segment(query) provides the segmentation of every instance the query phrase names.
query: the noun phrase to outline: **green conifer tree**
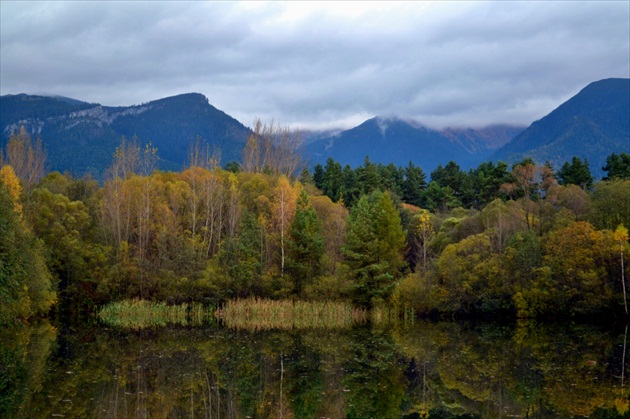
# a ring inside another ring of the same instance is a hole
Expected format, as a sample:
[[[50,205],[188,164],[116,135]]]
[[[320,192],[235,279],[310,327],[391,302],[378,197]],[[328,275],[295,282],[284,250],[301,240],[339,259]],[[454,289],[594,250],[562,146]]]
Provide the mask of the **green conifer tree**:
[[[300,296],[304,285],[311,282],[321,271],[321,261],[324,251],[324,241],[322,231],[322,227],[316,213],[310,203],[308,196],[303,189],[297,201],[294,219],[290,227],[289,238],[287,242],[288,256],[288,270],[292,277],[294,282],[294,291]]]
[[[556,174],[559,185],[565,185],[574,184],[579,186],[585,190],[591,188],[594,180],[591,174],[587,160],[582,161],[579,157],[573,156],[571,163],[565,162],[561,168]]]
[[[377,190],[368,196],[363,196],[351,213],[348,220],[348,230],[346,242],[342,249],[346,263],[350,269],[350,277],[354,284],[354,302],[361,306],[370,308],[376,300],[384,300],[390,295],[395,281],[399,276],[403,265],[403,253],[405,245],[405,233],[402,228],[400,217],[389,194]]]

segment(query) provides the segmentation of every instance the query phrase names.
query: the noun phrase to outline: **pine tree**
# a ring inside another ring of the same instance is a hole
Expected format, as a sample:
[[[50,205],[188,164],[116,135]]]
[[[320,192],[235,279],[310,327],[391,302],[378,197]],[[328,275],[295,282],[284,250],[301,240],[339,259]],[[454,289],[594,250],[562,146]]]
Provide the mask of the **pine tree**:
[[[378,169],[376,165],[370,161],[369,157],[365,156],[364,165],[357,168],[358,177],[360,186],[359,187],[363,194],[370,194],[374,191],[381,188],[381,177],[379,173]]]
[[[410,161],[408,165],[404,170],[403,191],[403,201],[412,205],[421,206],[422,192],[427,187],[426,177],[421,168],[416,166]]]
[[[324,180],[324,173],[325,175],[324,169],[322,165],[318,163],[314,166],[313,179],[315,185],[318,189],[323,190]]]
[[[342,169],[340,164],[331,158],[328,158],[324,171],[322,186],[322,192],[330,198],[333,202],[337,202],[340,198],[342,185]]]
[[[603,180],[608,180],[616,178],[623,179],[630,179],[630,154],[629,154],[623,152],[619,154],[613,153],[607,157],[606,161],[606,165],[601,169],[606,171],[608,175]]]
[[[585,190],[591,188],[594,180],[589,168],[588,162],[585,158],[583,162],[579,157],[573,157],[571,163],[565,162],[561,168],[556,174],[560,185],[565,185],[574,184],[579,186]]]
[[[239,233],[233,238],[226,238],[218,255],[219,264],[223,267],[224,271],[231,280],[231,289],[234,297],[244,298],[252,294],[259,294],[261,286],[259,282],[262,272],[261,252],[260,243],[261,228],[252,213],[246,213],[242,220]]]
[[[294,218],[290,228],[289,237],[287,242],[288,256],[288,271],[292,276],[294,283],[294,290],[298,296],[302,293],[303,285],[312,281],[321,271],[321,261],[324,251],[324,242],[321,224],[315,212],[310,203],[308,196],[303,189],[297,202]]]
[[[342,249],[346,263],[350,269],[350,275],[354,285],[354,302],[364,307],[371,307],[376,300],[382,300],[388,297],[403,265],[403,253],[405,245],[405,233],[402,229],[400,217],[389,194],[376,191],[368,196],[363,196],[352,210],[348,220],[348,230],[346,242]]]

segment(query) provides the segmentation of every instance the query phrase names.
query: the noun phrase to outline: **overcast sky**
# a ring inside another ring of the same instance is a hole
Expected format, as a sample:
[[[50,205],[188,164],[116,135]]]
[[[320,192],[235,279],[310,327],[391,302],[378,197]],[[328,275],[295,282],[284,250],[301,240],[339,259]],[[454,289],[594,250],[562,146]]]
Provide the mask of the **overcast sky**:
[[[506,2],[322,2],[111,2],[16,2],[0,1],[0,93],[60,95],[111,106],[128,106],[187,92],[203,93],[211,104],[251,127],[255,117],[298,128],[350,128],[376,115],[410,118],[432,127],[459,126],[483,126],[494,122],[528,125],[551,111],[592,81],[613,77],[630,78],[630,1]]]

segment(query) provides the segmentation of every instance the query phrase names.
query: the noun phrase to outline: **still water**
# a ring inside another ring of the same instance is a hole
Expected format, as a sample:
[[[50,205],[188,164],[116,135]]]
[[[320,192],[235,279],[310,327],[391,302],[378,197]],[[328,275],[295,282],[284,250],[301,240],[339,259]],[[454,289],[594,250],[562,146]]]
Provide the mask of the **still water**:
[[[96,323],[88,327],[56,327],[46,322],[0,331],[0,417],[38,418],[63,417],[70,418],[194,418],[357,418],[546,417],[593,417],[610,418],[627,416],[630,384],[625,370],[627,327],[603,328],[578,324],[551,325],[529,322],[507,325],[484,323],[424,322],[402,325],[362,325],[334,330],[245,331],[215,326],[154,328],[136,331],[113,328]]]

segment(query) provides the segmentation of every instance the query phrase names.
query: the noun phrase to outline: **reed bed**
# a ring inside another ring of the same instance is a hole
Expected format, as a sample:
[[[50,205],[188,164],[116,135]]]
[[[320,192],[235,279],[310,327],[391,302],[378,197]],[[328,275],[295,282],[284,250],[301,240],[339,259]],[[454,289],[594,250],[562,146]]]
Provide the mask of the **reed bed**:
[[[101,308],[98,313],[98,318],[106,324],[119,327],[137,329],[170,325],[201,325],[212,320],[212,310],[208,308],[204,308],[201,304],[194,304],[168,305],[163,302],[153,302],[137,299],[109,303]]]
[[[371,320],[373,324],[413,324],[416,318],[416,314],[413,308],[405,307],[390,307],[379,305],[372,309],[371,314]]]
[[[239,329],[254,330],[285,329],[301,329],[324,328],[329,329],[350,327],[354,323],[367,321],[368,312],[362,309],[354,308],[351,304],[340,302],[313,302],[286,300],[270,300],[254,298],[227,301],[214,315],[228,327]]]

